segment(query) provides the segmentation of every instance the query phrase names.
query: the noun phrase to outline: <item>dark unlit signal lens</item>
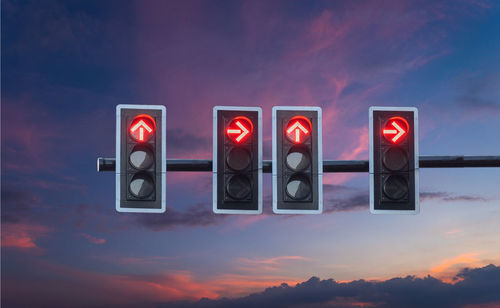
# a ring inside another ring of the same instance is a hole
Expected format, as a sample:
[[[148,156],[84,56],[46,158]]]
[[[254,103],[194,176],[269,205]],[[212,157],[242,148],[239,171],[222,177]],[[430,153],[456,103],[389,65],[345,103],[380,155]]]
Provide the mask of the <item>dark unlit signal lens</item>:
[[[388,149],[384,152],[383,159],[383,163],[386,168],[392,171],[396,171],[401,170],[405,167],[407,166],[408,162],[409,159],[408,154],[405,150],[399,147],[392,147]]]
[[[305,199],[306,198],[310,195],[311,191],[311,185],[307,177],[301,175],[297,175],[291,177],[286,186],[286,192],[292,199],[301,200]]]
[[[135,197],[140,198],[144,198],[149,196],[154,190],[154,183],[150,176],[144,173],[138,173],[133,176],[133,177],[129,185],[129,189],[130,191]]]
[[[311,161],[309,153],[307,153],[307,150],[298,148],[292,148],[286,157],[286,163],[287,167],[294,171],[301,171],[309,167]]]
[[[407,195],[409,189],[408,182],[406,178],[400,175],[390,175],[385,181],[383,185],[383,191],[385,195],[389,198],[393,200],[399,200],[403,198]]]
[[[249,167],[249,166],[251,162],[251,156],[249,151],[243,148],[237,147],[236,147],[232,149],[231,150],[228,155],[226,160],[229,167],[234,170],[236,171],[240,171],[244,170]]]
[[[227,184],[226,189],[227,192],[230,197],[237,200],[241,200],[246,198],[250,193],[252,189],[251,183],[248,177],[243,175],[235,175],[230,178]]]
[[[135,168],[141,170],[147,169],[151,167],[153,165],[154,161],[154,155],[152,151],[148,147],[144,146],[136,146],[132,151],[129,158],[130,162],[131,165]]]

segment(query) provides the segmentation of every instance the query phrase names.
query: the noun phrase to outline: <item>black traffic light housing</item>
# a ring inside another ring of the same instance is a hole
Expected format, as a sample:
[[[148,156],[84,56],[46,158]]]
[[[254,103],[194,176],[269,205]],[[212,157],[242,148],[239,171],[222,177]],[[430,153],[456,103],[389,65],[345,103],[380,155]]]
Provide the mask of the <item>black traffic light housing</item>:
[[[127,105],[121,104],[116,106],[116,169],[116,211],[121,212],[154,213],[164,213],[166,208],[165,194],[166,160],[166,144],[165,140],[166,124],[166,110],[164,106],[158,105]]]
[[[321,214],[323,207],[322,176],[323,172],[322,157],[322,150],[321,107],[292,107],[276,106],[272,108],[273,150],[272,171],[273,179],[273,212],[279,214]]]
[[[242,107],[214,106],[213,111],[213,212],[219,214],[262,214],[262,111],[260,107]]]
[[[419,165],[418,142],[418,110],[413,107],[370,107],[369,112],[369,163],[370,185],[370,211],[374,214],[415,214],[419,212]]]

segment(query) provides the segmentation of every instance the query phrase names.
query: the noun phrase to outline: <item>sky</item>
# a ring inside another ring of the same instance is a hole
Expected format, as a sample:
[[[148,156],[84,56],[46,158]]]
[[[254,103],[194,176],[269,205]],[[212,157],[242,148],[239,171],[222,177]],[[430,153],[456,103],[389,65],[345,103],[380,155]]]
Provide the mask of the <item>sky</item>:
[[[368,107],[373,106],[411,106],[419,109],[419,146],[421,155],[500,155],[500,3],[493,1],[160,1],[1,1],[1,301],[4,307],[111,307],[115,306],[168,307],[262,306],[291,307],[500,307],[500,168],[420,169],[421,212],[417,215],[371,215],[368,204],[368,173],[330,173],[324,175],[324,212],[320,215],[272,215],[271,174],[264,174],[264,213],[260,215],[216,215],[212,213],[212,175],[208,172],[167,172],[167,211],[163,214],[136,214],[115,212],[114,172],[97,173],[96,158],[115,156],[115,109],[117,104],[161,104],[167,109],[167,158],[212,159],[212,106],[260,106],[263,111],[263,160],[271,160],[271,106],[320,106],[323,113],[323,157],[327,160],[368,160]]]

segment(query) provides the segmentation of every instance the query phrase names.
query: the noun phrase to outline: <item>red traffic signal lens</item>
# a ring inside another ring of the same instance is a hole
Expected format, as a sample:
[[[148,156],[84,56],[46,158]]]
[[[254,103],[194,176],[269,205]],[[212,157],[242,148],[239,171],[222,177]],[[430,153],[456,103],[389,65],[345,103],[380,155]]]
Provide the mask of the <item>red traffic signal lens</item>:
[[[300,116],[294,116],[288,123],[285,130],[285,134],[288,140],[294,143],[302,143],[307,140],[310,135],[311,131],[311,122],[306,117]]]
[[[131,124],[129,128],[129,134],[135,141],[142,142],[148,141],[154,134],[156,126],[154,119],[148,115],[143,114],[135,117]]]
[[[226,129],[226,134],[230,140],[236,143],[241,143],[248,139],[251,135],[253,131],[253,126],[251,120],[246,117],[240,116],[234,118],[230,123]]]
[[[398,117],[391,117],[386,123],[382,131],[384,138],[391,143],[396,144],[404,140],[408,134],[409,128],[408,122],[404,118]]]

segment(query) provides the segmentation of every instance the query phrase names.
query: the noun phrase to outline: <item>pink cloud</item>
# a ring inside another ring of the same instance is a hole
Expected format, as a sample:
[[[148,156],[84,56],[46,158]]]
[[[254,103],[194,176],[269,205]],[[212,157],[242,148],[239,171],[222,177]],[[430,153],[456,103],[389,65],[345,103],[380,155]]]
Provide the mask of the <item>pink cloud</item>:
[[[140,304],[144,308],[159,302],[181,300],[197,300],[204,297],[214,299],[223,296],[234,296],[245,295],[253,291],[261,290],[272,285],[278,285],[283,282],[296,283],[301,280],[275,276],[264,276],[254,277],[246,275],[223,274],[211,279],[198,279],[191,273],[187,271],[176,271],[162,272],[155,275],[142,275],[112,274],[93,272],[40,260],[35,260],[29,264],[38,275],[51,274],[42,280],[17,277],[10,279],[3,292],[3,296],[16,300],[16,304],[20,306],[31,306],[37,303],[49,303],[54,306],[71,306],[75,303],[85,306],[91,306],[97,303],[110,305],[131,306]]]
[[[352,130],[351,135],[353,135],[352,142],[347,146],[343,146],[347,148],[347,149],[341,153],[337,159],[342,160],[367,160],[368,156],[369,136],[367,127],[363,127],[361,128]],[[360,175],[356,173],[337,173],[335,174],[325,174],[322,181],[326,184],[339,185],[347,182],[356,176]]]
[[[229,232],[234,229],[242,229],[246,228],[246,227],[267,219],[269,218],[269,215],[268,215],[264,213],[263,214],[257,215],[234,215],[237,217],[234,217],[231,221],[231,223],[227,225],[220,230],[220,232],[224,233]],[[267,204],[262,205],[265,207],[266,205]]]
[[[223,297],[240,297],[285,283],[292,285],[303,282],[305,278],[279,274],[279,269],[289,267],[293,263],[310,261],[306,257],[290,255],[267,258],[241,258],[236,260],[236,264],[249,270],[235,269],[242,272],[222,273],[209,278],[198,279],[192,272],[181,270],[162,271],[154,275],[118,274],[89,271],[64,265],[56,264],[40,259],[35,259],[26,265],[38,276],[45,276],[44,280],[21,277],[10,278],[3,291],[3,295],[10,299],[15,299],[15,303],[20,306],[30,306],[36,303],[46,303],[55,306],[67,306],[73,303],[78,303],[83,306],[101,305],[136,306],[149,307],[161,302],[166,302],[180,300],[197,300],[204,298],[217,299]],[[459,256],[453,260],[443,262],[443,266],[433,270],[436,275],[457,261],[462,264],[471,265],[474,258],[473,254],[469,256]],[[157,258],[152,256],[152,261],[156,262]],[[131,264],[134,265],[137,260],[133,259]],[[381,282],[386,279],[376,279]]]
[[[242,40],[234,40],[223,31],[206,31],[196,23],[201,18],[202,5],[195,4],[183,5],[164,4],[160,7],[144,4],[137,8],[139,33],[148,33],[137,38],[138,70],[145,76],[144,95],[154,101],[166,102],[169,130],[180,130],[193,144],[192,149],[171,147],[169,157],[211,158],[210,147],[195,147],[196,140],[206,140],[211,143],[212,107],[216,105],[238,105],[259,106],[263,108],[264,139],[269,141],[272,105],[318,105],[323,107],[325,151],[337,155],[347,156],[338,145],[342,142],[360,138],[351,131],[364,130],[363,126],[353,126],[352,118],[360,113],[367,114],[367,107],[381,94],[394,87],[402,75],[439,57],[434,51],[442,42],[442,36],[434,35],[432,44],[417,34],[440,15],[434,12],[445,9],[433,5],[429,12],[419,10],[398,1],[392,1],[383,5],[368,3],[352,3],[341,9],[325,9],[307,18],[295,18],[286,11],[276,9],[272,3],[244,2],[236,12],[240,14]],[[404,54],[397,51],[408,44],[409,39],[416,46]],[[350,148],[351,156],[356,156],[355,148]],[[163,10],[169,17],[156,13]],[[184,26],[173,27],[174,21]],[[179,20],[179,16],[186,16],[186,20]],[[172,45],[171,40],[177,40],[178,44]]]
[[[35,243],[40,238],[46,237],[49,233],[54,232],[52,228],[38,224],[22,223],[2,223],[2,232],[1,237],[2,241],[1,244],[2,248],[7,248],[20,250],[36,254],[43,254],[44,250]]]
[[[167,263],[173,259],[175,259],[175,258],[159,256],[150,256],[146,257],[128,257],[118,258],[119,263],[126,265],[138,265],[163,264]],[[113,260],[117,260],[114,257]]]
[[[214,286],[218,293],[218,297],[232,297],[245,296],[251,293],[259,291],[272,286],[277,286],[283,283],[294,284],[301,282],[303,279],[292,277],[285,275],[266,275],[264,274],[256,276],[251,275],[229,274],[223,274],[206,283]]]
[[[84,238],[90,243],[94,244],[98,244],[98,245],[106,243],[106,239],[102,238],[98,238],[88,234],[84,233],[77,234]]]
[[[304,32],[300,33],[299,40],[301,40],[303,44],[297,44],[296,48],[288,53],[287,58],[289,60],[305,57],[324,50],[328,48],[335,48],[340,51],[337,55],[341,56],[343,52],[342,47],[342,41],[348,33],[353,31],[356,26],[355,22],[352,20],[343,19],[342,22],[334,24],[333,20],[336,14],[330,10],[325,9],[315,18],[310,21]]]
[[[237,260],[238,265],[238,269],[246,272],[257,273],[263,273],[271,271],[277,271],[285,269],[283,268],[293,263],[302,262],[306,261],[310,261],[311,259],[301,256],[297,256],[292,255],[288,256],[281,256],[269,258],[254,258],[256,259],[248,258],[241,258]]]
[[[354,131],[354,135],[357,135],[357,138],[353,139],[356,141],[350,145],[348,149],[343,152],[339,157],[340,160],[357,160],[362,158],[367,160],[368,152],[369,140],[368,127],[363,127]]]
[[[459,280],[454,279],[457,272],[461,269],[465,267],[478,267],[483,266],[489,264],[478,257],[484,253],[480,252],[472,252],[458,255],[454,257],[442,260],[441,263],[435,266],[430,269],[430,274],[441,279],[442,281],[450,283],[458,282]]]
[[[19,305],[32,305],[38,302],[50,303],[55,306],[73,306],[74,302],[84,306],[91,306],[97,303],[112,305],[134,306],[139,303],[143,306],[149,306],[156,302],[186,299],[198,299],[202,297],[214,298],[218,296],[214,288],[194,280],[189,272],[180,271],[160,274],[153,276],[140,276],[105,274],[94,272],[90,272],[62,265],[39,262],[37,265],[42,273],[51,273],[56,279],[32,280],[27,280],[12,279],[6,287],[4,296],[17,299]]]
[[[447,231],[443,234],[448,238],[458,238],[464,235],[463,230],[457,229],[452,229]]]

